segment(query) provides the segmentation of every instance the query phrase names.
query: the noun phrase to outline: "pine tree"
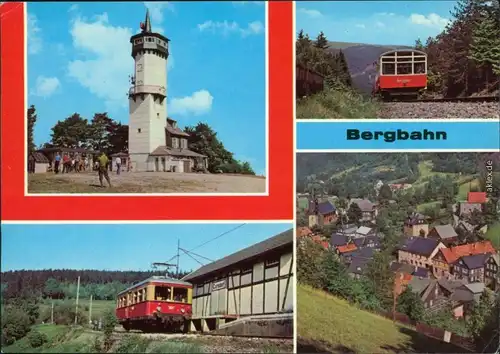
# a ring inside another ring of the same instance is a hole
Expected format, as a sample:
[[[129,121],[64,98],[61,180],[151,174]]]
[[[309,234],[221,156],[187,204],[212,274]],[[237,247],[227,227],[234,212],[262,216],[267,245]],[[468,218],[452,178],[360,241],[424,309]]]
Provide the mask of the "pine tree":
[[[492,70],[496,65],[495,69],[498,70],[500,61],[500,29],[497,21],[487,7],[482,6],[477,9],[478,14],[474,26],[472,34],[472,42],[471,42],[469,59],[475,60],[485,82],[486,89],[488,88]]]
[[[34,127],[36,123],[37,117],[36,110],[34,105],[32,105],[28,108],[27,112],[27,116],[28,136],[28,152],[30,153],[34,151],[35,151],[36,147],[34,141]]]
[[[328,41],[326,37],[322,31],[318,34],[318,35],[315,42],[315,47],[322,49],[326,49],[328,45]]]

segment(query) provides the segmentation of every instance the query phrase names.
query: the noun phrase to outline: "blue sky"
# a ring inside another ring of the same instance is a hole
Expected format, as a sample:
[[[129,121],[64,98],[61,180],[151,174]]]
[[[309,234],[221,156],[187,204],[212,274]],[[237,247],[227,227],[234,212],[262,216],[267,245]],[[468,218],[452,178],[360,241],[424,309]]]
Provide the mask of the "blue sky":
[[[50,140],[51,129],[55,123],[76,112],[90,120],[95,112],[108,112],[110,117],[123,123],[128,123],[128,76],[134,73],[129,37],[138,32],[140,22],[144,20],[147,6],[150,10],[153,30],[162,33],[171,40],[168,67],[168,114],[182,126],[193,125],[200,121],[207,123],[215,129],[228,150],[234,152],[237,159],[249,161],[257,173],[263,173],[265,169],[265,7],[262,2],[192,2],[188,3],[146,2],[107,3],[101,2],[71,3],[67,2],[30,3],[28,9],[28,103],[36,106],[38,117],[35,129],[35,141],[37,145]]]
[[[301,28],[313,38],[322,30],[330,41],[393,45],[414,45],[416,39],[420,38],[424,42],[430,36],[435,36],[441,32],[451,18],[450,11],[455,7],[456,1],[370,1],[296,2],[296,27],[297,33]]]
[[[246,224],[236,229],[240,224],[212,224],[68,224],[58,225],[44,224],[40,225],[2,224],[1,251],[1,271],[25,269],[62,269],[139,270],[151,270],[151,262],[166,262],[177,253],[177,240],[180,239],[180,247],[190,250],[230,230],[235,230],[192,251],[213,261],[276,235],[293,227],[291,223],[275,224]],[[185,254],[180,256],[180,267],[184,270],[197,269],[200,265]],[[210,263],[205,260],[199,259],[203,263]]]

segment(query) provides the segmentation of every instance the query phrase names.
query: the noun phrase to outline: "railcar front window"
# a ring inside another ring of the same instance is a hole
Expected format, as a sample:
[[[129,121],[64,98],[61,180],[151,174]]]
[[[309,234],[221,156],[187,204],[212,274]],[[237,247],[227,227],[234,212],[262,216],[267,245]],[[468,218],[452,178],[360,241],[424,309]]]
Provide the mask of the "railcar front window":
[[[415,74],[425,74],[425,62],[418,62],[414,64],[414,68]]]
[[[188,294],[188,289],[186,288],[174,288],[173,299],[174,301],[181,302],[187,302]]]
[[[165,286],[161,287],[162,286],[156,286],[155,289],[155,300],[163,301],[172,300],[172,292],[170,287]]]
[[[383,63],[382,66],[382,75],[395,75],[395,64],[393,63]]]
[[[410,63],[398,63],[397,68],[397,74],[411,74],[412,72],[412,64]]]

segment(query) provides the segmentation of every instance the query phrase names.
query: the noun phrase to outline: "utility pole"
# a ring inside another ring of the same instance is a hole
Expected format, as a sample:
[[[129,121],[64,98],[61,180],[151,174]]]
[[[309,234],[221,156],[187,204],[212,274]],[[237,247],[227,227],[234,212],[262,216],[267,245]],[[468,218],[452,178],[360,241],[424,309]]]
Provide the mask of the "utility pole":
[[[54,322],[54,302],[52,299],[51,310],[51,324],[55,323]]]
[[[93,323],[92,322],[92,303],[93,295],[90,295],[89,313],[89,324]]]
[[[179,255],[180,249],[180,239],[178,239],[177,255],[176,270],[176,278],[180,277],[179,276],[179,263],[180,253]]]
[[[75,320],[75,325],[77,325],[78,317],[78,306],[79,296],[80,280],[80,276],[78,276],[77,286],[76,303]]]

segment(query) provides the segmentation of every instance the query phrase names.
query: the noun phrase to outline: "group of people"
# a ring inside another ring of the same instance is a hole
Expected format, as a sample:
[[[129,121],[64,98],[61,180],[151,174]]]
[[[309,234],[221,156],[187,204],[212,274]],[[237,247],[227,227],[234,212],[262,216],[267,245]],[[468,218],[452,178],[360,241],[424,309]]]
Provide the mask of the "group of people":
[[[87,156],[82,156],[77,153],[70,155],[65,153],[62,157],[58,151],[54,159],[54,164],[53,169],[54,173],[58,174],[61,168],[61,173],[77,172],[77,173],[90,170],[91,166],[91,159]]]

